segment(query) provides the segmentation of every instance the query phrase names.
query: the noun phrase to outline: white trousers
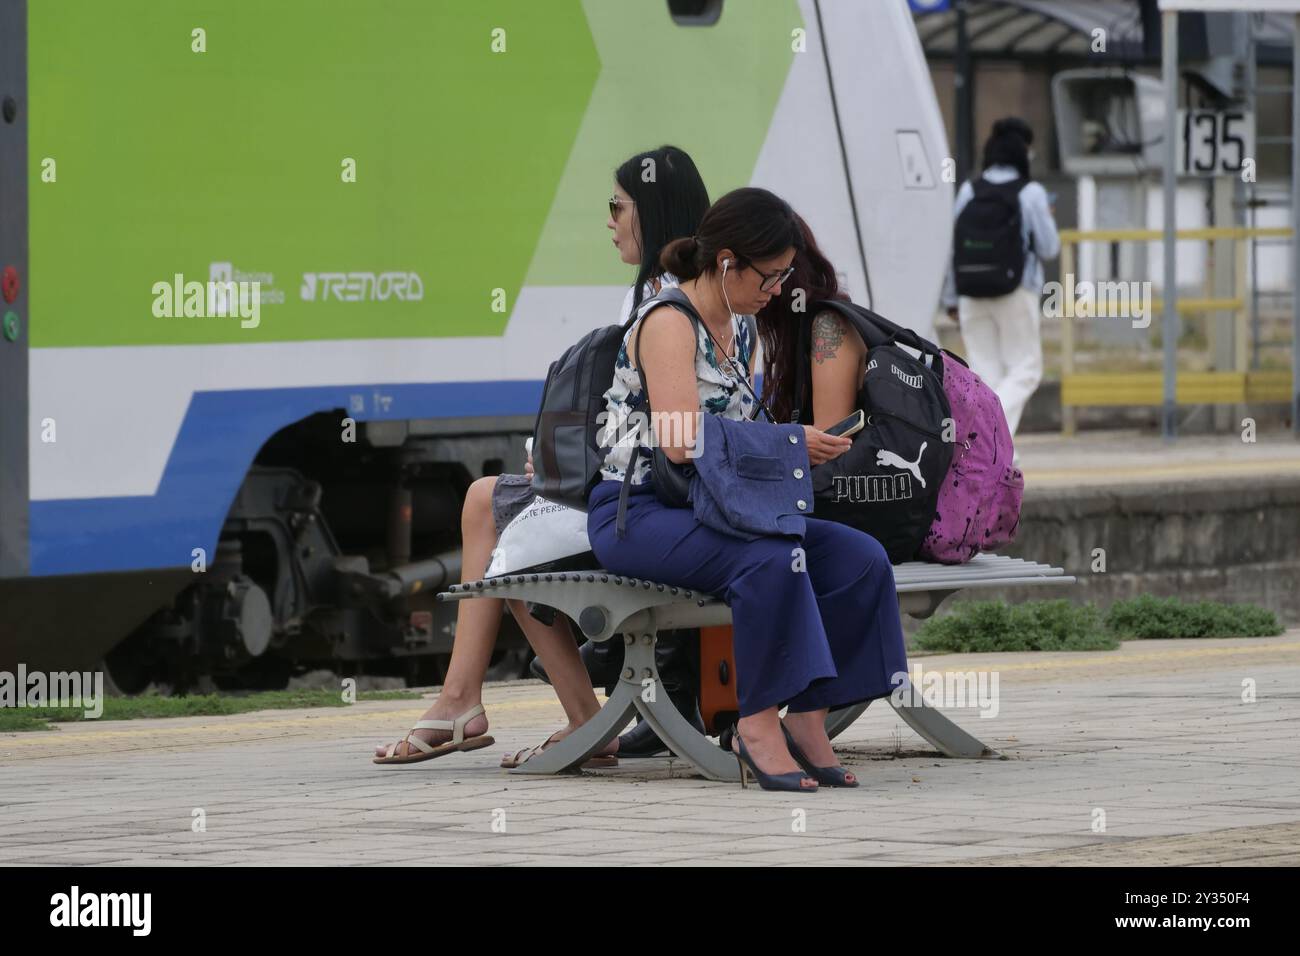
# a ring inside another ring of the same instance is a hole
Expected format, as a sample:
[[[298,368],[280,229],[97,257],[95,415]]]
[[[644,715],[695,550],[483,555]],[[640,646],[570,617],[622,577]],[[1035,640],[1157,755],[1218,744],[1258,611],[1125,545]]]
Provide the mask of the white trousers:
[[[1039,297],[1021,286],[1009,295],[993,298],[960,297],[958,309],[960,327],[970,368],[996,393],[1002,404],[1010,431],[1014,435],[1027,402],[1041,381],[1043,366],[1040,328],[1041,312]]]

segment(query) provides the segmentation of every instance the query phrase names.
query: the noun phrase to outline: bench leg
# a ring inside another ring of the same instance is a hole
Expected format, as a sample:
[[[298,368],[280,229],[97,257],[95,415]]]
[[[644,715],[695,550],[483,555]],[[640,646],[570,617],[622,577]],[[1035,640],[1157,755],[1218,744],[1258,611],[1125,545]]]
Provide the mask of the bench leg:
[[[867,701],[862,703],[830,711],[827,716],[825,724],[828,737],[833,740],[842,733],[865,712],[871,702]]]
[[[903,692],[903,702],[897,702],[893,693],[888,699],[900,717],[919,735],[946,755],[955,758],[976,758],[1001,756],[997,752],[966,732],[936,708],[926,706],[921,702],[920,692],[913,687],[911,693]]]
[[[634,642],[626,647],[624,669],[618,690],[630,689],[635,707],[672,752],[691,763],[708,779],[732,782],[739,781],[739,771],[735,756],[724,752],[706,737],[701,734],[676,710],[660,680],[655,664],[655,635],[639,634]],[[653,700],[645,700],[650,686],[642,681],[653,681]]]
[[[633,717],[636,707],[633,702],[639,693],[639,688],[621,681],[599,712],[593,718],[563,739],[551,745],[510,772],[520,774],[554,774],[583,763],[617,736]]]

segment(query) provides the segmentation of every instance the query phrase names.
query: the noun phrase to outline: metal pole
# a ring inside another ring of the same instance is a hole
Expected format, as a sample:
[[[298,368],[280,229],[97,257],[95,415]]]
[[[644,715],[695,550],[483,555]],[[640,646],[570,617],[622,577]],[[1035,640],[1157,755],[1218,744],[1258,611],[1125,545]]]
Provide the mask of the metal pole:
[[[956,156],[958,182],[963,181],[971,175],[974,163],[973,138],[973,82],[967,22],[966,0],[955,0],[956,44],[954,69]]]
[[[1075,263],[1075,244],[1071,241],[1062,240],[1060,258],[1062,283],[1068,291],[1063,300],[1064,307],[1061,322],[1061,432],[1063,436],[1072,437],[1076,434],[1077,420],[1075,406],[1067,403],[1067,387],[1072,381],[1074,370],[1074,348],[1075,299],[1072,284],[1067,277],[1073,274],[1077,275]]]
[[[1293,436],[1300,438],[1300,290],[1296,287],[1300,278],[1300,66],[1297,62],[1297,52],[1300,48],[1300,33],[1296,32],[1293,43],[1292,64],[1291,189],[1292,211],[1291,265],[1293,305],[1292,378],[1292,405],[1291,409]],[[1294,30],[1300,30],[1300,13],[1294,17]]]
[[[1243,370],[1254,370],[1259,368],[1259,317],[1258,242],[1253,233],[1249,240],[1250,311],[1249,316],[1250,344],[1250,362],[1244,366],[1238,365]],[[1252,116],[1258,117],[1258,56],[1254,17],[1247,14],[1247,46],[1246,69],[1248,97],[1248,110]],[[1257,170],[1256,180],[1245,187],[1247,216],[1246,225],[1253,230],[1258,225],[1257,206],[1258,197]],[[1246,286],[1244,281],[1238,281],[1238,296],[1244,296]]]
[[[1162,436],[1168,442],[1173,442],[1176,432],[1176,354],[1178,334],[1176,248],[1176,188],[1178,77],[1177,11],[1163,11],[1162,69],[1165,98],[1165,116],[1163,180],[1163,206],[1164,226],[1163,249],[1163,290],[1164,312],[1162,323],[1163,357],[1163,389]]]

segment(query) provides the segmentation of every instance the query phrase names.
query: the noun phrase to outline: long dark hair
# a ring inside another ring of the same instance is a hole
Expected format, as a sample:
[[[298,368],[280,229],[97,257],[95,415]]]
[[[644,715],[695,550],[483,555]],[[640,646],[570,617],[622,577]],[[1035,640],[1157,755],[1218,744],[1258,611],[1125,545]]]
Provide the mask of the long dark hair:
[[[778,423],[788,422],[796,407],[809,413],[807,417],[811,420],[811,374],[805,375],[806,388],[803,396],[795,396],[799,363],[809,363],[810,356],[798,354],[800,328],[811,323],[815,315],[810,303],[827,299],[848,299],[840,290],[834,268],[821,251],[806,221],[796,214],[795,219],[803,247],[797,251],[793,263],[794,271],[782,287],[781,294],[769,301],[756,317],[764,361],[762,397]]]
[[[635,283],[633,313],[642,300],[644,283],[664,272],[659,261],[664,247],[674,239],[694,234],[710,205],[707,190],[694,162],[686,152],[674,146],[664,145],[659,148],[635,154],[615,170],[615,180],[635,203],[640,226],[641,259]]]
[[[1033,139],[1033,132],[1025,121],[1017,117],[1006,117],[996,122],[983,150],[983,169],[996,165],[1007,165],[1016,168],[1021,178],[1030,179],[1030,174],[1028,149]]]
[[[717,254],[724,249],[730,249],[741,260],[737,265],[743,267],[753,261],[775,257],[793,246],[797,252],[803,247],[803,238],[797,224],[797,216],[787,202],[768,190],[756,187],[744,187],[728,193],[715,202],[704,215],[695,234],[672,241],[664,249],[660,259],[661,266],[684,281],[717,272]]]

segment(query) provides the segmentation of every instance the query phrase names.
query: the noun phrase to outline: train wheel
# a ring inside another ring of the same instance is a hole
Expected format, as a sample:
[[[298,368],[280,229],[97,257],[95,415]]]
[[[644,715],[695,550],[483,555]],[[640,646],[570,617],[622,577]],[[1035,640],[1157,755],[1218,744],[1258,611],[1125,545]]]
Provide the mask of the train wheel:
[[[423,687],[440,686],[444,683],[446,675],[446,662],[450,659],[445,655],[427,655],[408,658],[405,665],[404,676],[407,687]]]
[[[122,695],[136,695],[142,693],[153,680],[149,669],[140,656],[127,646],[132,642],[127,641],[117,646],[106,655],[103,662],[103,670],[109,684],[109,693],[117,692]]]

